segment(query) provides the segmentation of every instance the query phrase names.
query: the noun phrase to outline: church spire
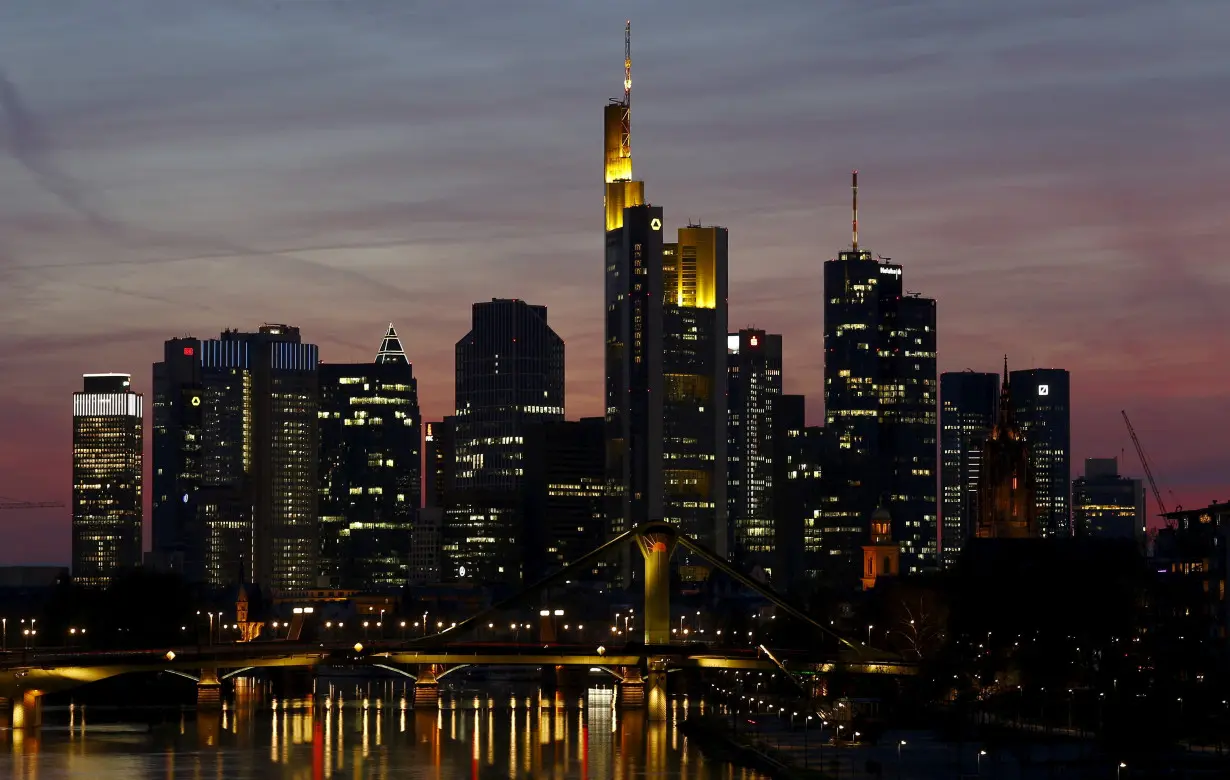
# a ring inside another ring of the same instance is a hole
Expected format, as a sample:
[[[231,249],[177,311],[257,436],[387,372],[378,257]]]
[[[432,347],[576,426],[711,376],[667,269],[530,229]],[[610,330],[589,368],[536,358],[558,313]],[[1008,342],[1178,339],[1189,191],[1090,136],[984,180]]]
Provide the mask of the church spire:
[[[376,364],[397,363],[410,363],[404,351],[399,337],[391,322],[383,339],[375,361]]]
[[[999,413],[996,425],[999,435],[1014,438],[1018,437],[1012,408],[1010,380],[1007,355],[1005,353],[1003,373],[1000,395]]]

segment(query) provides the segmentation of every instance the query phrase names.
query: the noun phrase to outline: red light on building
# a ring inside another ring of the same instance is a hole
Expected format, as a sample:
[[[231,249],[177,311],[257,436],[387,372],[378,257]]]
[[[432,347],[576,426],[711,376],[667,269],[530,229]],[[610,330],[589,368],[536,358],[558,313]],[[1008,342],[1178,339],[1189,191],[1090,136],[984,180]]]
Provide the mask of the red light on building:
[[[754,347],[758,346],[758,337],[756,336],[751,336],[750,339],[750,346]]]
[[[194,356],[194,348],[189,346],[183,348],[183,354],[186,356]]]

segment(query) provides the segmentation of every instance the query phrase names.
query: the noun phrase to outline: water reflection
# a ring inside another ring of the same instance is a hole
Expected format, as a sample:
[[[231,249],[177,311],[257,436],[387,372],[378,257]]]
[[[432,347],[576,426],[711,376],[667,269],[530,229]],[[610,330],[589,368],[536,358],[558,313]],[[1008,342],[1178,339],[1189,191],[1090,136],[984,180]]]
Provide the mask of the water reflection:
[[[700,705],[682,698],[671,700],[669,723],[649,724],[640,712],[616,710],[612,689],[594,688],[580,696],[460,691],[443,697],[438,710],[413,710],[413,690],[399,681],[321,684],[316,698],[278,698],[267,685],[240,680],[220,713],[88,707],[45,708],[42,730],[0,732],[0,776],[24,780],[82,780],[100,778],[178,780],[189,778],[324,780],[351,778],[423,780],[523,780],[527,778],[558,780],[630,780],[644,777],[705,780],[755,780],[755,772],[707,761],[678,730],[678,724]]]

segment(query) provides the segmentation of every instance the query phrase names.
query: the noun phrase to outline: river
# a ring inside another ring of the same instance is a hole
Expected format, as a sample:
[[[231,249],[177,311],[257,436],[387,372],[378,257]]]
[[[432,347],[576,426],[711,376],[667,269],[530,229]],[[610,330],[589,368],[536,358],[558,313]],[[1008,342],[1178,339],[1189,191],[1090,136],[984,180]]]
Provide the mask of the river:
[[[754,771],[707,760],[679,731],[681,721],[705,705],[682,697],[671,698],[668,723],[649,724],[641,712],[616,710],[611,688],[594,688],[567,701],[557,696],[544,702],[536,690],[485,688],[444,693],[438,710],[416,710],[409,706],[404,682],[388,680],[320,682],[317,698],[277,698],[267,684],[240,680],[220,713],[198,715],[193,709],[126,708],[75,703],[45,708],[41,730],[0,732],[0,777],[28,780],[458,780],[641,780],[764,780]]]

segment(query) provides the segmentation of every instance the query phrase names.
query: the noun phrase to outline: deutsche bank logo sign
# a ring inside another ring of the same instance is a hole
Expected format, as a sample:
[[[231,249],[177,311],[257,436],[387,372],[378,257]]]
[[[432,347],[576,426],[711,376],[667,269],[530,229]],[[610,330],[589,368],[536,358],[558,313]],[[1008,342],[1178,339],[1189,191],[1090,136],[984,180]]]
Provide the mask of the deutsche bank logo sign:
[[[1038,396],[1049,396],[1049,385],[1043,384],[1039,384],[1037,390]]]

